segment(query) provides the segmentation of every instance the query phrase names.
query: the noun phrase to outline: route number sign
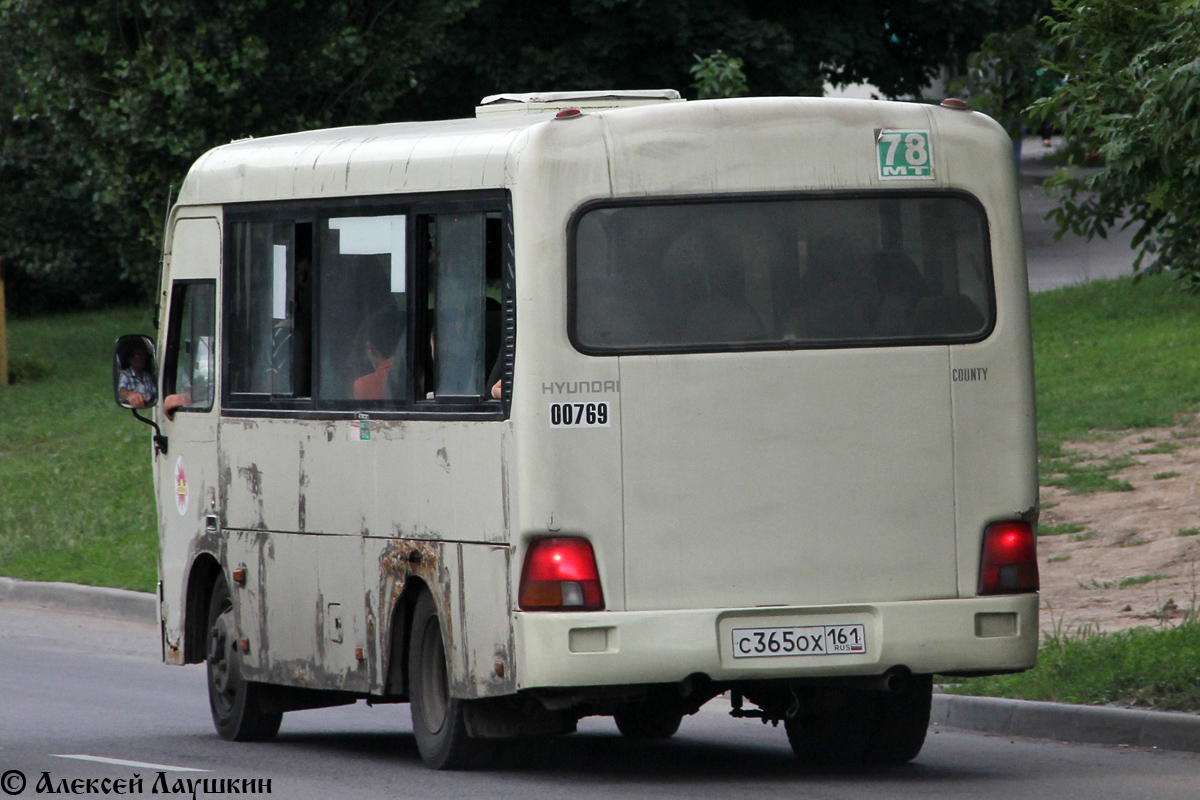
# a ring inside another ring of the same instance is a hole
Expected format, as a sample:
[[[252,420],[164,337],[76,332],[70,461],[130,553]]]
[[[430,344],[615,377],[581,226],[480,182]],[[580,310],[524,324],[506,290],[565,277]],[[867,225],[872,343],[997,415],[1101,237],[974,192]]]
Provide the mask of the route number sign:
[[[888,180],[897,179],[933,179],[932,143],[929,130],[911,130],[881,129],[877,135],[877,150],[880,179]]]

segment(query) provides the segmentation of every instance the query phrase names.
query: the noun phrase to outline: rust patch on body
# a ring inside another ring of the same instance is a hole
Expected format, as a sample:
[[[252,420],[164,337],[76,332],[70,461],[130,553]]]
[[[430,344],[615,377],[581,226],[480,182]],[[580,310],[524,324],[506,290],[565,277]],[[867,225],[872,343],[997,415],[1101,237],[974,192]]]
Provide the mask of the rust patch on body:
[[[183,665],[183,655],[181,645],[181,638],[178,638],[173,641],[168,638],[165,639],[166,649],[164,663],[171,665]]]
[[[381,687],[385,678],[380,672],[379,649],[377,645],[378,626],[371,599],[371,594],[369,590],[364,593],[366,652],[365,662],[360,659],[360,668],[365,667],[369,672],[367,679],[369,685],[373,687]]]

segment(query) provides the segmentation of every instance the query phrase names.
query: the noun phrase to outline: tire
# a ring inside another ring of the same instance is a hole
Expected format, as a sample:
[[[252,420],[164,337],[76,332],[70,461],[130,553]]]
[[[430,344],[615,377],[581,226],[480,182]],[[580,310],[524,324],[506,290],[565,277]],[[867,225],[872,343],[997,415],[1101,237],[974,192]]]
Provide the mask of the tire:
[[[910,761],[917,756],[923,747],[929,723],[932,694],[932,675],[908,675],[902,689],[881,694],[877,701],[874,729],[870,743],[864,755],[864,760],[870,763],[891,764],[901,764]]]
[[[492,741],[473,739],[467,735],[463,711],[464,701],[450,696],[446,655],[439,621],[432,596],[423,591],[415,606],[409,649],[409,691],[413,729],[420,755],[427,766],[440,770],[456,770],[480,768],[489,764],[495,751],[495,745]]]
[[[863,759],[871,743],[875,727],[877,692],[853,689],[831,689],[807,688],[796,690],[800,706],[796,716],[785,720],[785,728],[789,742],[797,758],[806,763],[828,765],[842,765],[855,763]]]
[[[261,684],[242,679],[241,655],[238,649],[237,630],[234,618],[232,600],[227,582],[222,574],[214,587],[208,611],[208,636],[207,679],[211,713],[216,731],[222,738],[233,741],[268,741],[277,734],[282,720],[282,712],[264,712],[262,701],[265,687]]]
[[[614,719],[619,730],[625,737],[635,739],[664,739],[673,736],[679,729],[683,715],[681,711],[666,703],[650,700],[628,706],[614,713]]]

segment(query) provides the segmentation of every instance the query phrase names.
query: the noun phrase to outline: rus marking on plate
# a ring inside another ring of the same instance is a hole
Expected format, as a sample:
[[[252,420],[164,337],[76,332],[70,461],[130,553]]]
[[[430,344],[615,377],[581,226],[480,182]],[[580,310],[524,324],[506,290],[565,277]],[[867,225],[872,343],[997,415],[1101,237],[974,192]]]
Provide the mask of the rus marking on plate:
[[[876,142],[878,158],[879,178],[884,180],[905,179],[933,179],[933,162],[932,143],[929,130],[915,130],[883,129],[878,132]]]

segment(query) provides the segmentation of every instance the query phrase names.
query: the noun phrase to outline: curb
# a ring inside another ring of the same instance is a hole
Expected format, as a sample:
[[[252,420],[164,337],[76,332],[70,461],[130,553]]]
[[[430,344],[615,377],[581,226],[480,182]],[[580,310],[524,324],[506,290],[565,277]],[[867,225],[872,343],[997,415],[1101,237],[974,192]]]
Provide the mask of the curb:
[[[930,724],[971,731],[1082,743],[1151,747],[1166,750],[1200,752],[1200,715],[1186,713],[1078,705],[958,695],[934,694]]]
[[[104,587],[97,587],[61,582],[47,582],[29,581],[0,577],[0,604],[4,602],[73,611],[137,622],[155,623],[157,618],[157,603],[154,594]]]

